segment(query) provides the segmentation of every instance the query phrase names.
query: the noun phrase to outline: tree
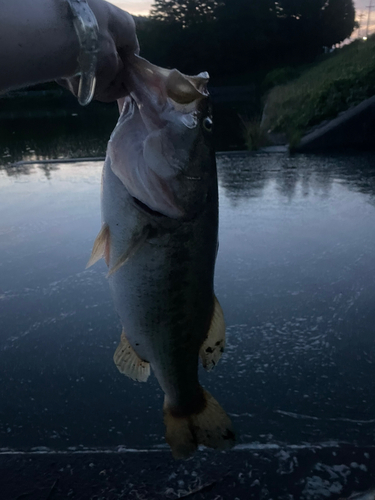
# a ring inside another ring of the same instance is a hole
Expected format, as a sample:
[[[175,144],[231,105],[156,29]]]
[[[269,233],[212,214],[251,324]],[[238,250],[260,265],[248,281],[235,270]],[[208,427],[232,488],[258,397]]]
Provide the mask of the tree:
[[[270,43],[274,35],[276,16],[275,0],[223,0],[222,4],[217,7],[218,33],[220,40],[220,47],[223,52],[227,54],[228,63],[233,63],[244,66],[264,60],[267,50],[270,49]]]
[[[150,18],[139,26],[138,31],[142,53],[155,63],[169,67],[177,67],[182,71],[189,73],[207,70],[214,76],[220,76],[270,70],[276,67],[310,62],[323,52],[323,46],[331,46],[342,41],[351,34],[355,25],[353,0],[171,0],[154,0]]]
[[[288,40],[288,34],[291,44],[297,44],[302,48],[304,47],[309,52],[316,55],[322,50],[323,46],[332,46],[343,41],[351,35],[355,26],[355,12],[353,0],[278,0],[279,12],[278,14],[282,31],[282,37]]]
[[[353,0],[329,0],[324,8],[322,13],[321,38],[322,45],[330,47],[347,39],[352,33],[356,26],[355,19],[355,9],[353,4]]]
[[[181,24],[185,27],[188,27],[198,23],[215,20],[215,13],[216,9],[219,4],[218,0],[205,0],[201,1],[197,0],[155,0],[151,10],[151,17],[156,20],[170,22],[177,22]]]
[[[150,17],[147,21],[137,24],[137,33],[141,49],[141,55],[156,64],[161,66],[170,68],[174,67],[187,74],[194,74],[204,71],[208,71],[211,75],[217,73],[217,60],[220,56],[220,52],[217,46],[216,27],[215,23],[208,21],[201,22],[187,26],[183,26],[180,22],[174,21],[161,21]]]

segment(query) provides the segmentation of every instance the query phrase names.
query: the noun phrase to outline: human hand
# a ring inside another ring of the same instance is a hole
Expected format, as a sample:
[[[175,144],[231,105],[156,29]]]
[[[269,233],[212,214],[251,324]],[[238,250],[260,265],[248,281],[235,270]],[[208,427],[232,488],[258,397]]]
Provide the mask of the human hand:
[[[95,15],[99,26],[99,50],[97,62],[96,77],[96,87],[94,95],[94,99],[105,102],[109,102],[114,101],[127,95],[128,91],[125,84],[127,67],[127,61],[135,54],[139,54],[139,46],[135,31],[135,26],[134,21],[131,15],[115,6],[103,0],[88,0],[88,3]],[[78,91],[80,76],[72,76],[74,77],[57,80],[59,84],[67,88],[77,97]]]

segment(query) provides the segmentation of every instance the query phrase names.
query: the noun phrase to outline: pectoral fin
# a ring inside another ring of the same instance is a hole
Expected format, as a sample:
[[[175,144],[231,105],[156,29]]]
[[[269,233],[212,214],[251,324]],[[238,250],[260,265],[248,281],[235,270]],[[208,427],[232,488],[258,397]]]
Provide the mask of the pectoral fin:
[[[220,359],[225,347],[225,322],[222,309],[215,295],[214,300],[214,309],[208,334],[200,349],[199,354],[204,368],[209,371],[215,366]]]
[[[127,339],[123,331],[121,335],[121,340],[114,354],[114,361],[119,371],[123,374],[136,381],[142,382],[146,382],[150,374],[150,365],[148,362],[141,359],[139,357],[130,344]]]
[[[151,230],[151,226],[145,226],[140,233],[136,234],[132,237],[129,245],[125,252],[118,258],[117,262],[113,265],[108,274],[110,276],[123,266],[131,257],[137,253],[137,252],[143,245],[146,241],[149,235]]]
[[[95,240],[92,251],[91,256],[86,266],[86,269],[94,264],[104,256],[107,266],[109,262],[110,240],[110,233],[109,228],[107,224],[103,224],[103,225],[98,235]]]

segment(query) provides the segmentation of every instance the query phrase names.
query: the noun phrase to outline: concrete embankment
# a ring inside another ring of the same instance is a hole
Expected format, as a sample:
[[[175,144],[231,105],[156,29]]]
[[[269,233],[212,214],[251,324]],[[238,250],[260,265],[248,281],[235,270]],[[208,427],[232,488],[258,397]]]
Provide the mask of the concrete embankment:
[[[328,150],[336,150],[346,148],[371,149],[375,149],[375,95],[348,110],[339,114],[335,119],[324,122],[307,133],[293,150],[300,152],[310,152]]]

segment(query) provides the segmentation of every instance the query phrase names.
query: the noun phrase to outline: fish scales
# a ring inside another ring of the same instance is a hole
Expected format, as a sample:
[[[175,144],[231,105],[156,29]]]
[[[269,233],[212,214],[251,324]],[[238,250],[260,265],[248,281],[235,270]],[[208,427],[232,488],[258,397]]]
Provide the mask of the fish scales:
[[[102,178],[102,230],[97,239],[90,264],[104,253],[109,270],[109,283],[115,307],[119,315],[123,329],[119,346],[114,356],[115,362],[121,372],[136,380],[146,381],[151,367],[165,395],[164,414],[167,440],[176,459],[191,456],[199,443],[218,449],[228,449],[235,441],[230,419],[214,398],[200,386],[198,378],[198,356],[208,370],[216,364],[224,348],[225,326],[221,309],[214,295],[214,271],[217,248],[218,220],[218,193],[215,157],[212,145],[210,112],[205,85],[208,76],[188,77],[174,70],[163,70],[138,57],[131,72],[131,97],[121,104],[122,113],[110,140]]]
[[[108,278],[116,309],[120,316],[127,339],[140,358],[150,362],[164,391],[171,393],[169,380],[174,380],[173,385],[182,388],[178,401],[188,399],[188,390],[192,381],[198,382],[197,370],[199,349],[207,334],[212,314],[213,302],[213,270],[215,259],[217,240],[217,200],[213,198],[199,217],[182,224],[177,221],[170,227],[164,228],[159,218],[153,224],[155,234],[133,257],[131,262]],[[141,213],[117,177],[113,174],[108,161],[104,167],[103,192],[103,219],[109,226],[111,237],[111,250],[109,269],[116,262],[121,252],[113,250],[125,248],[129,243],[128,235],[133,233],[134,227],[150,224],[150,218]],[[115,191],[121,191],[121,212],[106,204],[106,200],[111,200]],[[187,379],[189,383],[181,383]],[[182,382],[176,384],[175,379]]]

